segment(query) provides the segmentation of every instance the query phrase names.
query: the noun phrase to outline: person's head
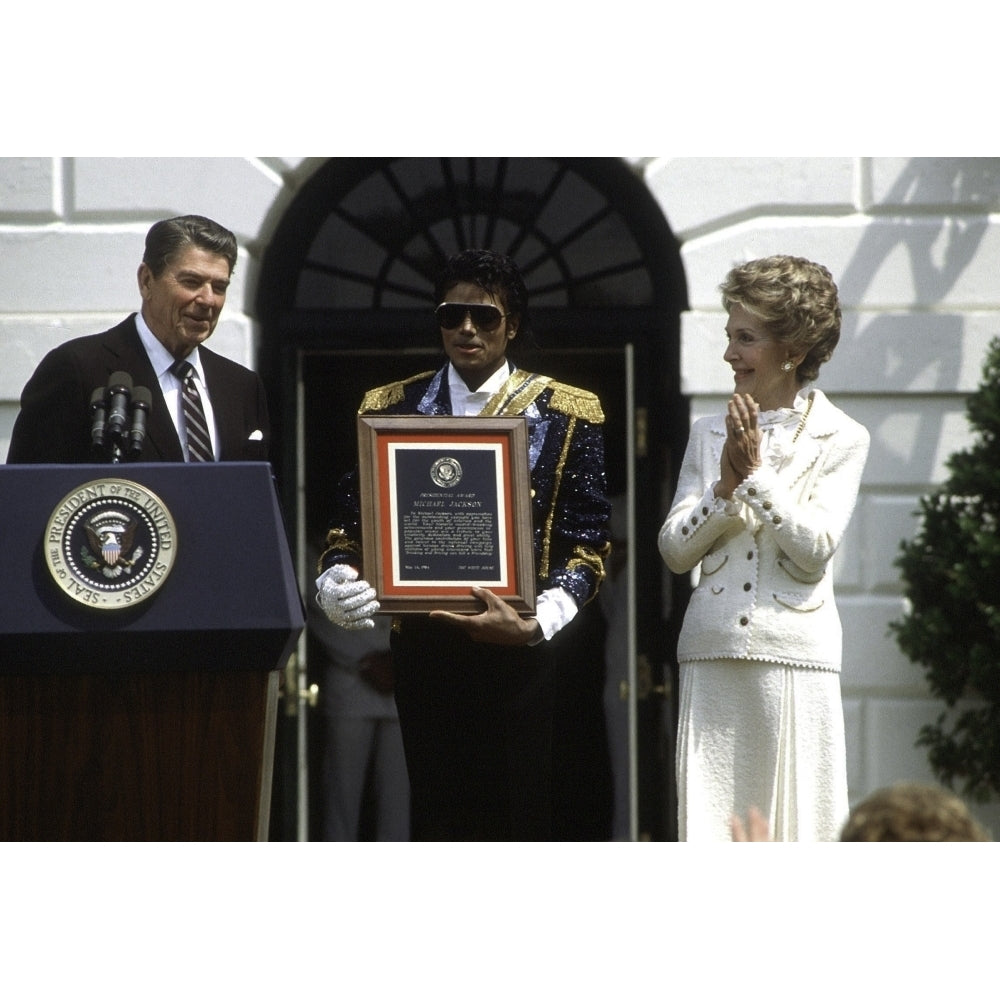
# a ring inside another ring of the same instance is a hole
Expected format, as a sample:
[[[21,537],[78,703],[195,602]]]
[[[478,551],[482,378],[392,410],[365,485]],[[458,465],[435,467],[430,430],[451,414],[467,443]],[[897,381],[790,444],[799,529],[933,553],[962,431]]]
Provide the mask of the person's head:
[[[772,398],[793,398],[798,388],[817,378],[820,366],[831,358],[840,336],[841,314],[837,288],[828,269],[801,257],[776,255],[747,262],[732,269],[720,287],[723,305],[728,315],[726,360],[735,370],[737,391],[750,392],[762,407],[770,410]]]
[[[966,806],[957,796],[938,786],[915,783],[901,783],[875,791],[853,809],[840,834],[841,842],[987,842],[990,838],[975,820]]]
[[[476,389],[491,375],[505,364],[508,345],[527,324],[527,291],[521,274],[513,260],[501,254],[487,250],[466,250],[450,257],[435,282],[436,317],[442,334],[443,347],[453,366],[470,388]]]
[[[153,225],[147,234],[143,258],[138,270],[138,283],[143,302],[142,314],[153,333],[175,357],[183,357],[211,335],[219,319],[237,257],[236,237],[228,230],[205,217],[189,215],[160,221]]]

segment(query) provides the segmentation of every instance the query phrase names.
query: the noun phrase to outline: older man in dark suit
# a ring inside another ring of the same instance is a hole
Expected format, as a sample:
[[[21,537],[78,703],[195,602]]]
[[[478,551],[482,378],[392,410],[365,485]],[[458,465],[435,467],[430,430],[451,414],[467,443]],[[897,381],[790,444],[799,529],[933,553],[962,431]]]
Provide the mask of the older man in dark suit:
[[[137,459],[148,462],[266,460],[270,430],[263,384],[257,374],[203,346],[217,325],[237,258],[236,236],[218,224],[201,216],[187,215],[157,222],[149,231],[137,276],[142,309],[108,331],[67,341],[45,356],[23,389],[20,410],[12,434],[7,463],[76,463]],[[100,424],[119,406],[131,428],[137,406],[141,411],[137,434],[123,439],[115,425],[102,434]],[[112,399],[118,380],[125,383],[125,392]]]

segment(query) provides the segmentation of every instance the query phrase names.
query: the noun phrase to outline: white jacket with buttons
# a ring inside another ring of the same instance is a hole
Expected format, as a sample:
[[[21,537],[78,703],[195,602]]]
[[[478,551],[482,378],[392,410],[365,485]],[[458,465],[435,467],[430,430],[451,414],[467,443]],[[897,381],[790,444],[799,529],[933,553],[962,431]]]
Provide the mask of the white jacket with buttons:
[[[724,415],[702,418],[694,423],[681,469],[674,503],[659,534],[659,550],[670,570],[681,575],[700,565],[700,574],[686,612],[678,644],[678,661],[737,658],[840,671],[842,650],[842,627],[834,600],[831,562],[853,512],[869,447],[869,431],[833,405],[820,391],[813,389],[813,404],[798,440],[786,446],[780,456],[766,462],[740,485],[729,502],[713,497],[726,435]]]

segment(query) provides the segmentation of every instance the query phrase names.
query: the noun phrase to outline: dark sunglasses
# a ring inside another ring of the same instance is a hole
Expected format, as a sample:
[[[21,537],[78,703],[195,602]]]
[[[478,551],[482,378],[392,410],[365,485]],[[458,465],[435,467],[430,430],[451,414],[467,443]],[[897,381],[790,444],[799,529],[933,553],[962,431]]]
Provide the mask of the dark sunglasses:
[[[441,328],[449,330],[459,328],[465,320],[466,315],[470,316],[474,326],[484,332],[491,332],[498,328],[505,316],[496,306],[485,304],[450,303],[446,302],[439,305],[435,310],[435,315]]]

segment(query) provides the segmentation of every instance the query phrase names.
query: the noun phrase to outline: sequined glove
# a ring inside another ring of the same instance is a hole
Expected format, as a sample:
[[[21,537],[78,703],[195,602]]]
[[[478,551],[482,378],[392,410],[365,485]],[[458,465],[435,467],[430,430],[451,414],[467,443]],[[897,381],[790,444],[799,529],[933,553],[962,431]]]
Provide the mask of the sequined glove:
[[[325,571],[316,581],[317,590],[316,602],[332,623],[350,630],[372,629],[376,626],[372,616],[381,609],[375,591],[367,581],[359,580],[357,571],[347,564],[336,564]]]

